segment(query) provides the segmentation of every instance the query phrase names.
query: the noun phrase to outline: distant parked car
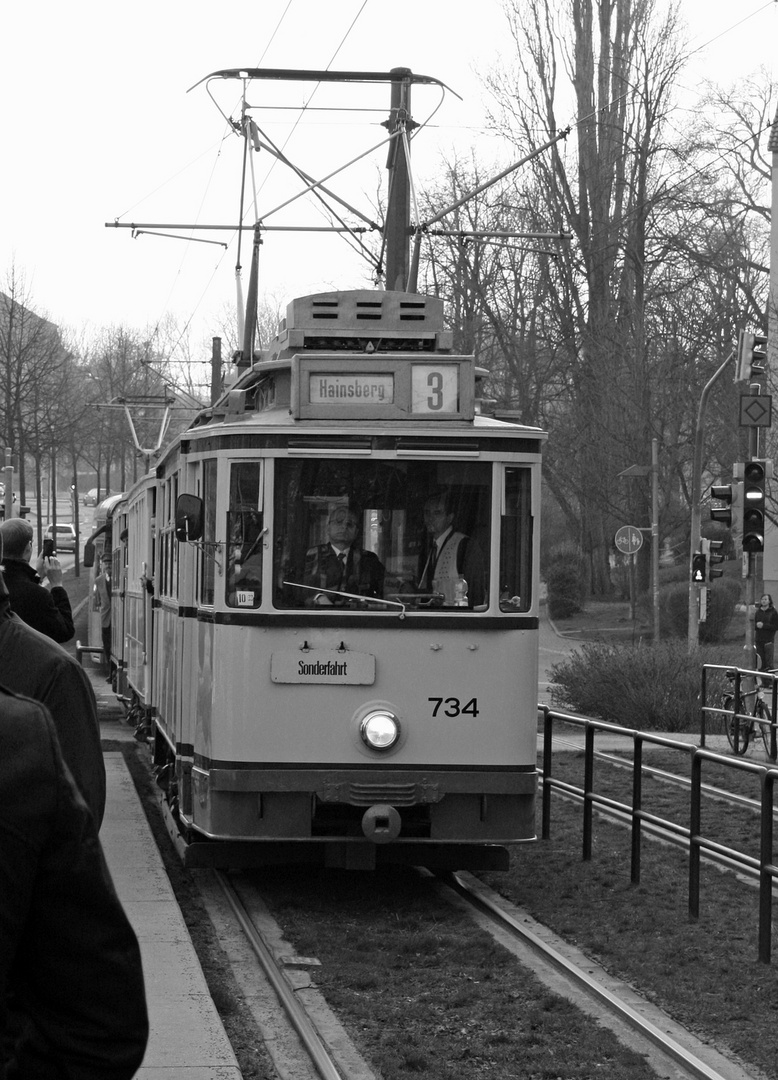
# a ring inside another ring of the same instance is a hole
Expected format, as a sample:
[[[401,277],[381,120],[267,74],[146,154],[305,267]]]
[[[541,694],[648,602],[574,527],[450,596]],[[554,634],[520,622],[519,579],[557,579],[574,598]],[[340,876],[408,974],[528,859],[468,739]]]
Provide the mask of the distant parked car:
[[[55,551],[76,551],[76,533],[73,524],[56,524],[56,534],[53,525],[48,526],[45,533],[46,537],[54,539],[54,545]]]
[[[85,495],[82,500],[84,506],[95,506],[105,497],[105,493],[103,489],[92,488]]]

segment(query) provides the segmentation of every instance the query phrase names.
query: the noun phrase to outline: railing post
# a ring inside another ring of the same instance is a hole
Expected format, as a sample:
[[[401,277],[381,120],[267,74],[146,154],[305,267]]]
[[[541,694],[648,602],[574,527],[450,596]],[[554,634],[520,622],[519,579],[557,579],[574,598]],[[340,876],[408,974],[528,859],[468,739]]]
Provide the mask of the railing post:
[[[550,838],[551,786],[550,780],[552,765],[552,748],[553,720],[551,712],[548,706],[542,706],[543,716],[543,754],[542,777],[543,781],[542,800],[542,810],[541,831],[542,839],[546,840]]]
[[[700,715],[700,745],[705,748],[706,742],[706,729],[707,725],[706,700],[707,666],[703,664],[701,680]]]
[[[689,863],[688,907],[690,918],[699,919],[700,869],[700,847],[698,840],[701,829],[701,756],[693,752],[691,762],[690,810]]]
[[[759,911],[759,940],[758,959],[764,963],[771,963],[772,902],[773,878],[767,868],[773,864],[773,823],[774,781],[777,774],[774,770],[768,770],[761,776],[761,825],[760,848],[760,888]]]
[[[641,867],[641,823],[639,815],[642,808],[642,775],[643,741],[639,733],[636,733],[634,740],[633,786],[631,845],[631,880],[633,884],[639,884]]]
[[[741,700],[741,671],[737,668],[735,677],[734,698],[734,750],[735,754],[739,753],[740,742],[741,722],[740,716],[742,703]]]
[[[585,729],[584,797],[583,820],[583,861],[590,861],[592,856],[593,806],[591,795],[593,790],[594,758],[594,725],[588,723]]]

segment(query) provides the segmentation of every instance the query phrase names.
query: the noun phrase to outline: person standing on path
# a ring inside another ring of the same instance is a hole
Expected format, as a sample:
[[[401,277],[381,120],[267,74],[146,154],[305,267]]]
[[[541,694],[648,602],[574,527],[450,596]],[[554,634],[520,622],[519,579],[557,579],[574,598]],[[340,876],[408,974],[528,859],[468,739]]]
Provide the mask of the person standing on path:
[[[778,626],[778,612],[774,606],[771,594],[763,594],[755,612],[755,647],[759,663],[759,670],[768,670],[774,667],[774,641]]]

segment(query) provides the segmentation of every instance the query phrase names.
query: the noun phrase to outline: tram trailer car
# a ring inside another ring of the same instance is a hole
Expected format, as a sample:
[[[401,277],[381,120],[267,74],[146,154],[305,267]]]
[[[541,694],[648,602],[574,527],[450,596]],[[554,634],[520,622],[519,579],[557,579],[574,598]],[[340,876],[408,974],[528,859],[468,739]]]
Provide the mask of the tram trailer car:
[[[156,476],[150,472],[136,483],[116,508],[113,538],[112,587],[112,659],[114,666],[114,680],[118,695],[124,700],[128,710],[128,722],[146,728],[153,713],[151,682],[152,671],[153,616],[152,611],[155,532]]]
[[[478,414],[474,357],[453,354],[440,299],[414,294],[362,290],[314,295],[292,301],[276,341],[159,457],[155,487],[145,484],[146,511],[127,534],[128,584],[154,558],[151,692],[145,696],[156,765],[171,779],[167,796],[188,864],[232,866],[301,861],[366,869],[387,861],[443,868],[506,868],[507,845],[535,838],[540,470],[543,431]],[[466,538],[468,580],[457,562],[457,582],[422,583],[431,550],[430,506]],[[331,516],[337,509],[352,515],[357,566],[334,585],[321,568]]]

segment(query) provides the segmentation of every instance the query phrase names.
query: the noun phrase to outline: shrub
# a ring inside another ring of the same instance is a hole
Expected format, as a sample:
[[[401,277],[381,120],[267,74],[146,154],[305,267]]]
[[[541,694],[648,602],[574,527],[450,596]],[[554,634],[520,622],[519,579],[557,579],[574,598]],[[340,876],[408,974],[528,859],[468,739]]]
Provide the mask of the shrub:
[[[589,642],[585,644],[567,659],[551,668],[551,698],[554,706],[637,729],[673,732],[696,732],[700,727],[700,696],[702,664],[706,663],[723,664],[739,662],[730,649],[710,646],[696,649],[690,653],[676,642],[664,642],[657,645],[609,645]]]
[[[582,575],[575,556],[566,556],[551,563],[546,572],[547,600],[549,616],[553,619],[568,618],[583,610],[583,598]]]
[[[721,579],[708,589],[708,611],[706,621],[700,624],[699,640],[704,643],[717,643],[723,641],[728,627],[735,612],[735,607],[740,597],[741,589],[740,583],[732,579]],[[688,621],[689,585],[687,581],[670,584],[660,589],[659,597],[660,615],[660,631],[665,636],[684,637],[688,636]]]

